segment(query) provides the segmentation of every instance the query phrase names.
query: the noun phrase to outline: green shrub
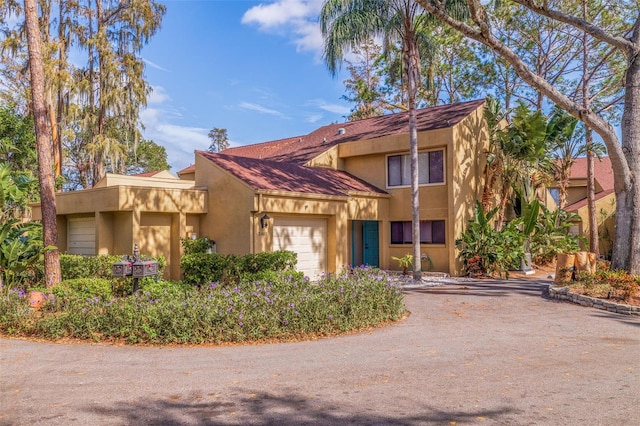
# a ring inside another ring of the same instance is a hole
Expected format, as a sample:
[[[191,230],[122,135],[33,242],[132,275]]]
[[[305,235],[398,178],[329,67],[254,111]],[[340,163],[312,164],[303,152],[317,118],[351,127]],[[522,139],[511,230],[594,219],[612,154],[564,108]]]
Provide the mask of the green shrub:
[[[58,285],[53,287],[51,290],[56,298],[60,299],[81,298],[85,299],[94,298],[104,301],[110,301],[113,297],[112,284],[111,280],[100,278],[77,278],[79,279],[64,280]]]
[[[97,278],[110,279],[112,276],[112,268],[113,264],[122,260],[123,255],[110,255],[86,256],[67,254],[61,254],[60,259],[62,278],[64,280],[68,279],[87,278]],[[158,263],[159,276],[161,276],[166,266],[166,258],[161,255],[154,258]]]
[[[385,273],[375,269],[358,268],[347,270],[337,275],[327,275],[314,284],[297,273],[265,273],[265,279],[244,282],[231,286],[223,286],[216,283],[198,289],[192,286],[171,282],[146,284],[139,293],[128,297],[106,300],[96,297],[81,297],[57,298],[49,302],[44,311],[38,314],[26,307],[24,293],[13,292],[0,299],[0,331],[8,334],[60,338],[65,337],[95,340],[116,339],[132,343],[167,343],[236,342],[276,339],[288,340],[308,336],[327,335],[374,326],[401,318],[405,311],[401,289]]]
[[[181,281],[165,281],[143,280],[140,286],[140,290],[145,293],[148,293],[152,298],[171,297],[179,297],[184,295],[192,290],[193,287]]]
[[[181,244],[183,248],[185,255],[200,253],[208,253],[212,249],[212,245],[214,242],[207,237],[201,237],[203,238],[191,239],[181,239]]]
[[[230,254],[226,255],[215,253],[208,254],[204,253],[195,253],[183,256],[181,260],[181,267],[183,271],[183,278],[186,283],[198,286],[207,285],[213,282],[221,282],[226,284],[239,282],[241,278],[247,274],[256,274],[268,271],[280,272],[293,269],[297,262],[297,254],[287,251],[278,251],[265,253],[249,254],[243,256]]]

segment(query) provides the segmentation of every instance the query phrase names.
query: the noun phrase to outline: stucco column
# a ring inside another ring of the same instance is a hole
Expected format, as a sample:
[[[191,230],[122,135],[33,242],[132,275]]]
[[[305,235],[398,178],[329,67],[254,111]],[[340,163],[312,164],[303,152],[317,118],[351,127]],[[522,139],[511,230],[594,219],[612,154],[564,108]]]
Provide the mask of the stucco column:
[[[336,210],[336,214],[329,217],[327,225],[327,242],[328,254],[327,252],[328,261],[327,270],[332,271],[339,272],[344,266],[349,264],[349,223],[348,204],[345,202],[340,204]]]
[[[131,214],[131,228],[132,230],[130,246],[130,251],[132,254],[133,250],[134,244],[138,244],[139,248],[141,241],[141,213],[139,209],[134,209]]]
[[[97,211],[95,214],[96,240],[96,251],[97,255],[102,255],[113,254],[113,224],[110,215],[103,212]]]
[[[186,237],[187,228],[186,213],[175,213],[171,215],[171,224],[170,259],[167,259],[168,264],[166,276],[173,280],[177,280],[181,279],[180,261],[182,254],[182,250],[181,239]]]

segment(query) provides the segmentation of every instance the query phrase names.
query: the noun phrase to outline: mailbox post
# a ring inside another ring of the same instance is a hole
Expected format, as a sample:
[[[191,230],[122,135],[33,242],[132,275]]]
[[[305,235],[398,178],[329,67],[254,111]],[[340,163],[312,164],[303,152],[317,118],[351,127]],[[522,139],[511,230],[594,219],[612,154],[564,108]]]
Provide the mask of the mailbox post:
[[[133,277],[133,293],[137,292],[139,289],[139,279],[148,276],[155,276],[157,282],[158,276],[158,266],[157,261],[151,260],[140,260],[138,245],[134,243],[134,249],[133,256],[124,256],[122,260],[113,264],[112,267],[112,277]]]

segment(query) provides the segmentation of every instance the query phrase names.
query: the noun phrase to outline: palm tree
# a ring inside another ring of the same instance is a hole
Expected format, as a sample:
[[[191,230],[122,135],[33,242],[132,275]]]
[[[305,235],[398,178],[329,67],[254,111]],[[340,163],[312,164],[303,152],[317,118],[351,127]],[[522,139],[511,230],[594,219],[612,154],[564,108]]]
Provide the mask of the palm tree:
[[[503,158],[503,152],[500,146],[500,140],[503,124],[507,118],[507,112],[501,108],[499,101],[495,97],[487,96],[484,111],[484,117],[487,124],[489,135],[489,145],[486,154],[486,162],[484,170],[484,185],[481,198],[482,209],[485,214],[492,209],[494,201],[494,188],[497,184],[498,178],[502,175],[504,163]]]
[[[411,163],[412,223],[413,259],[420,259],[419,192],[417,114],[417,104],[416,99],[420,77],[420,45],[428,41],[427,27],[431,20],[416,0],[325,0],[319,17],[324,41],[324,59],[331,73],[336,76],[345,55],[345,50],[355,49],[371,38],[383,38],[385,49],[395,42],[400,44],[404,65],[404,75],[407,85],[409,128],[409,139]],[[421,266],[419,261],[413,261],[413,277],[417,280],[421,279]]]
[[[571,170],[576,158],[585,153],[585,145],[576,136],[575,132],[578,120],[560,108],[555,107],[548,123],[547,130],[548,137],[554,145],[554,151],[552,155],[554,161],[551,164],[553,174],[558,183],[559,188],[558,207],[564,209],[567,203],[567,194]]]
[[[496,136],[499,142],[499,146],[496,153],[499,157],[501,180],[497,226],[499,230],[505,219],[506,206],[509,200],[513,198],[514,192],[522,207],[528,205],[535,199],[537,190],[549,180],[551,159],[549,146],[550,142],[547,136],[547,119],[541,111],[531,111],[523,102],[519,102],[514,112],[511,122],[506,128],[497,132]]]

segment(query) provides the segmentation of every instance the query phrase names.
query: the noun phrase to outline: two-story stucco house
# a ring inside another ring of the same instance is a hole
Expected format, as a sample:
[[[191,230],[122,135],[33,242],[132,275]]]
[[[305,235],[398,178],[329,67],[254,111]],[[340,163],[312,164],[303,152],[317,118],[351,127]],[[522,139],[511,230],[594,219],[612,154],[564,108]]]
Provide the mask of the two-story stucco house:
[[[168,277],[179,279],[180,238],[207,236],[215,241],[217,252],[242,254],[284,249],[298,252],[298,268],[312,277],[324,272],[333,272],[347,265],[367,264],[387,269],[400,268],[392,258],[412,253],[409,142],[407,112],[325,126],[306,135],[230,149],[215,154],[196,150],[195,164],[179,172],[180,179],[145,177],[108,177],[108,181],[93,189],[57,195],[61,251],[74,252],[73,242],[78,240],[78,222],[89,236],[88,250],[82,254],[129,253],[134,243],[138,243],[143,253],[164,254],[169,262]],[[418,115],[421,249],[433,260],[433,270],[459,274],[463,266],[457,258],[455,243],[472,217],[474,204],[482,189],[484,164],[488,138],[483,112],[484,100],[420,109]]]

